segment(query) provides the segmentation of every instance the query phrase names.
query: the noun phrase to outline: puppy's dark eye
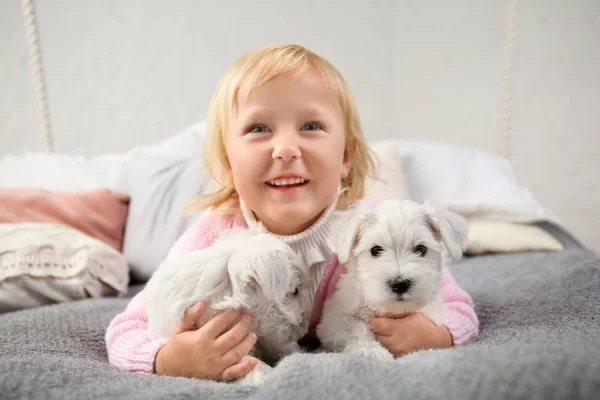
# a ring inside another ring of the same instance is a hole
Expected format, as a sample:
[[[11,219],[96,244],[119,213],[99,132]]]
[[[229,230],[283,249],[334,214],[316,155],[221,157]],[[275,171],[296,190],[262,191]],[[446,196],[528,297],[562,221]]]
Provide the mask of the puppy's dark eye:
[[[423,245],[418,245],[414,247],[413,252],[421,257],[423,257],[426,255],[427,251],[427,247]]]
[[[299,293],[299,288],[297,287],[292,294],[295,298]]]
[[[370,250],[372,257],[376,258],[380,256],[382,254],[383,250],[384,249],[380,246],[378,245],[374,245]]]

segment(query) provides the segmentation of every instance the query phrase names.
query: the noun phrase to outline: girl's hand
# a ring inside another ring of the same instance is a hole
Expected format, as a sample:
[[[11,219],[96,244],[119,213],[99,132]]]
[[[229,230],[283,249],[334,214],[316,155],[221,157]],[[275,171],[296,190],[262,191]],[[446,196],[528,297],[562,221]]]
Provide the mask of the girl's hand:
[[[234,380],[247,374],[256,366],[257,360],[252,357],[244,358],[255,344],[257,335],[249,332],[251,318],[236,310],[228,310],[212,318],[200,328],[196,328],[196,323],[204,312],[206,308],[205,303],[201,302],[186,309],[183,320],[175,330],[166,345],[161,348],[157,354],[155,362],[155,369],[158,374],[224,381]]]
[[[378,341],[396,357],[403,355],[416,350],[451,347],[453,344],[452,337],[448,329],[444,326],[437,326],[420,312],[416,312],[402,316],[377,316],[370,319],[369,324]]]

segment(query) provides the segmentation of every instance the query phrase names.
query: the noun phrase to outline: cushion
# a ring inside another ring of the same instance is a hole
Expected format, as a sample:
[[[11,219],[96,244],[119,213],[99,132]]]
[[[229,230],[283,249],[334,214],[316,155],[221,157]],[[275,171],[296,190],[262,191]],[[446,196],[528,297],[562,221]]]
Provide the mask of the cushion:
[[[74,191],[107,188],[127,194],[130,199],[123,245],[123,252],[132,269],[132,278],[137,281],[146,280],[166,255],[170,247],[199,214],[186,216],[183,211],[186,204],[194,197],[204,192],[205,179],[202,167],[202,152],[207,124],[201,120],[159,142],[137,146],[126,152],[86,157],[63,154],[27,153],[21,156],[6,156],[0,160],[0,187],[32,187],[58,191]]]
[[[143,282],[149,279],[153,272],[166,257],[171,246],[196,219],[201,213],[187,215],[184,208],[193,198],[202,194],[208,183],[208,179],[204,171],[202,158],[206,131],[206,122],[200,122],[189,127],[180,133],[153,145],[136,147],[128,153],[123,162],[123,172],[119,184],[131,197],[123,251],[131,267],[132,279],[136,282]]]
[[[203,192],[201,159],[199,157],[186,159],[176,160],[140,153],[128,162],[124,185],[132,196],[128,218],[123,251],[132,269],[132,279],[137,282],[143,282],[149,279],[153,272],[166,257],[171,246],[195,219],[185,214],[185,204]]]
[[[537,251],[558,251],[563,249],[563,245],[548,233],[536,226],[514,223],[503,221],[477,220],[469,220],[469,226],[468,239],[465,254],[476,255],[490,253],[507,253]]]
[[[380,202],[388,199],[395,198],[406,200],[410,197],[403,170],[402,169],[402,161],[398,149],[398,142],[394,140],[387,140],[383,141],[377,141],[370,145],[371,148],[377,157],[379,164],[378,168],[379,180],[368,178],[366,184],[366,193],[368,197],[376,202]]]
[[[0,187],[4,188],[19,187],[33,187],[56,191],[76,191],[109,188],[119,190],[118,184],[122,171],[122,156],[118,157],[105,156],[89,158],[68,154],[32,152],[27,152],[22,155],[7,155],[0,159]]]
[[[110,245],[118,251],[122,250],[125,227],[128,211],[129,198],[127,194],[108,189],[102,189],[72,192],[53,192],[45,189],[25,188],[0,189],[0,223],[37,222],[50,222],[68,225],[81,231]]]
[[[509,162],[490,153],[481,150],[428,140],[403,140],[398,142],[398,148],[402,158],[402,166],[411,198],[417,202],[432,201],[464,216],[473,218],[522,222],[551,221],[561,226],[561,221],[548,210],[542,207],[533,197],[529,190],[519,184]]]
[[[129,282],[129,270],[123,255],[107,244],[83,233],[76,229],[61,224],[47,223],[0,223],[0,313],[50,304],[81,299],[125,295]]]

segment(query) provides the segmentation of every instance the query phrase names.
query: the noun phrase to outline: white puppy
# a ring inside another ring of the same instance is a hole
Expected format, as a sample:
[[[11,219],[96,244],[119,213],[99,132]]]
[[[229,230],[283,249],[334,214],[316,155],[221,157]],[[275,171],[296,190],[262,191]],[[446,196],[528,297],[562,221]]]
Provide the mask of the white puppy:
[[[250,354],[262,361],[239,382],[259,386],[272,368],[263,361],[276,362],[281,356],[301,350],[297,342],[307,332],[309,319],[310,301],[306,286],[307,269],[300,258],[286,243],[267,233],[240,229],[236,229],[221,235],[210,247],[180,257],[170,258],[161,264],[147,283],[149,330],[164,337],[168,337],[181,319],[188,307],[202,300],[207,301],[207,310],[197,324],[198,328],[215,315],[227,309],[241,309],[253,317],[252,330],[257,336],[257,342]]]
[[[376,313],[404,314],[416,311],[421,312],[437,324],[441,324],[444,312],[444,302],[440,295],[441,267],[448,255],[455,260],[459,260],[466,245],[467,224],[465,219],[442,208],[435,208],[429,204],[421,205],[411,201],[386,200],[371,210],[363,208],[340,212],[332,223],[332,230],[341,268],[347,268],[338,280],[337,289],[325,303],[321,321],[317,329],[317,335],[326,350],[347,352],[385,359],[393,358],[391,353],[379,343],[367,325],[368,318]]]

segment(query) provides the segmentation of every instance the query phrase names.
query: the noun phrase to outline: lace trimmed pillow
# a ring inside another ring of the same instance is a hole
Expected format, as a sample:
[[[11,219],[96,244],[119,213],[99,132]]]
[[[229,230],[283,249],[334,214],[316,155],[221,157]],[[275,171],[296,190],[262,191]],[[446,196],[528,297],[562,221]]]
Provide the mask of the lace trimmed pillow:
[[[51,223],[0,223],[0,312],[7,312],[44,305],[88,298],[113,297],[125,295],[129,282],[129,268],[122,254],[107,244],[68,226]]]

